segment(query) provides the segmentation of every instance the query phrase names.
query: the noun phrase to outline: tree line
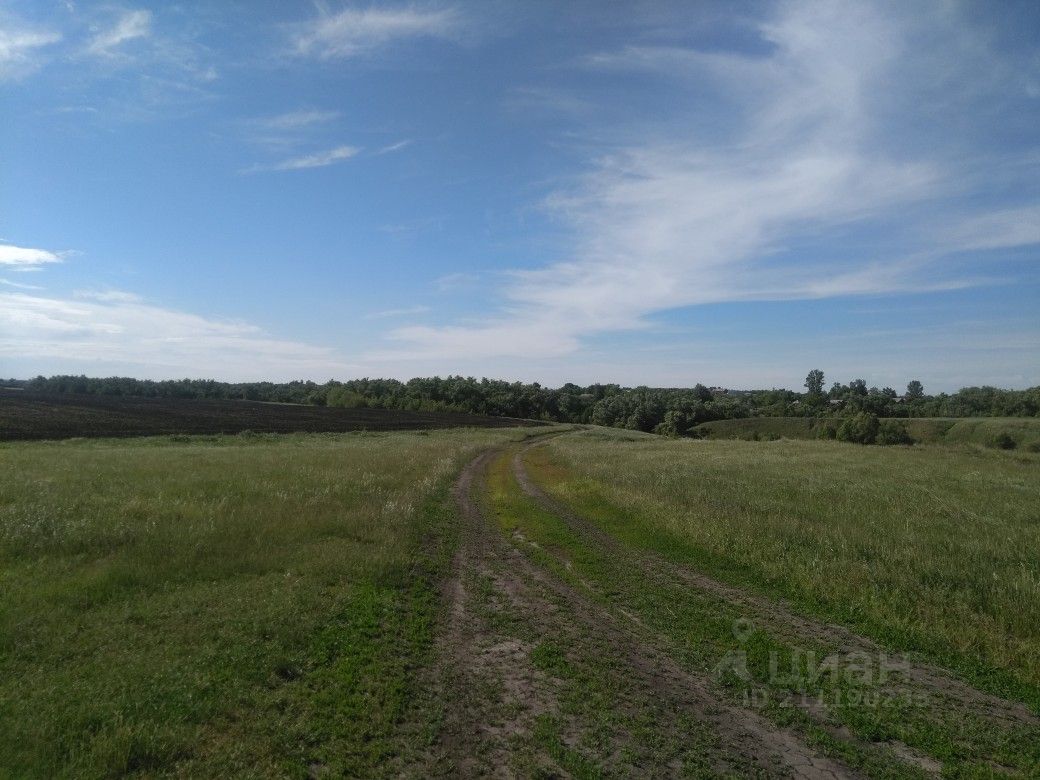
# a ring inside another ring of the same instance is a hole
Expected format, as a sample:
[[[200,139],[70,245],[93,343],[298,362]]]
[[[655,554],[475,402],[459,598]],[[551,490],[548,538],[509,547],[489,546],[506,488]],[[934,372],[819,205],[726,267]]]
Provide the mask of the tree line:
[[[813,369],[806,378],[805,392],[777,389],[753,391],[722,390],[698,384],[691,388],[622,387],[616,384],[566,385],[553,389],[539,384],[456,376],[417,378],[404,382],[393,379],[361,379],[316,383],[311,381],[230,383],[193,379],[155,381],[120,377],[96,378],[66,375],[7,381],[6,385],[42,393],[71,393],[158,398],[247,400],[355,408],[362,407],[424,411],[452,411],[573,423],[587,423],[679,436],[689,435],[698,424],[717,420],[763,416],[788,416],[850,418],[863,413],[880,418],[999,416],[1040,417],[1040,386],[1020,391],[986,387],[968,387],[951,394],[928,395],[919,381],[913,379],[901,395],[893,389],[870,387],[860,378],[825,389],[824,372]]]

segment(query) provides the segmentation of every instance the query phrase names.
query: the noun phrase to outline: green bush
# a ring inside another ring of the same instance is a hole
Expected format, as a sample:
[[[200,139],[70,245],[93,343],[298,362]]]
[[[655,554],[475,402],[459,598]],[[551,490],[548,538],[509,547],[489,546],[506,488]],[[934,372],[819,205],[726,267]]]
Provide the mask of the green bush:
[[[653,430],[655,434],[672,437],[676,437],[685,435],[691,427],[691,423],[687,415],[677,410],[668,410],[665,414],[663,421],[655,426]]]
[[[862,444],[872,444],[876,441],[880,425],[877,415],[867,412],[859,412],[843,421],[837,432],[837,439],[843,441]]]
[[[909,434],[905,423],[901,420],[889,419],[880,421],[876,438],[876,443],[880,445],[912,445],[915,440]]]
[[[817,432],[817,438],[827,440],[833,440],[837,438],[837,426],[832,423],[827,423],[819,428]]]

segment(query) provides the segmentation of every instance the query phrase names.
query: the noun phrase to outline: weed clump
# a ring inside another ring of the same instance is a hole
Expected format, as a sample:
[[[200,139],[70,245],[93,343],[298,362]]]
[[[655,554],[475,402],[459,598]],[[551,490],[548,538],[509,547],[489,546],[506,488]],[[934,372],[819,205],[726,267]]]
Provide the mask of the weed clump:
[[[836,440],[838,428],[835,424],[827,423],[820,427],[817,432],[817,438],[824,440]]]
[[[880,421],[875,442],[880,445],[913,445],[915,441],[908,431],[904,421],[893,419],[888,419]]]
[[[1017,446],[1017,441],[1006,431],[997,435],[993,440],[993,447],[1005,450],[1014,450]]]

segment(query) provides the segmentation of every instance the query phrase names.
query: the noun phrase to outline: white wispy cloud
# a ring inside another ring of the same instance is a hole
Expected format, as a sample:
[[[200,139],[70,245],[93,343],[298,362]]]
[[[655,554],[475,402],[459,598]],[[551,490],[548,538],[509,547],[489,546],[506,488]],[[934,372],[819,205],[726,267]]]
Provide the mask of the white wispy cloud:
[[[304,108],[269,116],[257,117],[242,122],[246,141],[270,154],[279,154],[283,157],[292,153],[322,145],[322,140],[327,140],[329,133],[335,131],[335,122],[342,116],[342,112],[335,110],[308,108]],[[271,164],[257,164],[250,171],[263,170],[273,168]]]
[[[24,283],[2,278],[0,278],[0,284],[19,289],[26,290],[38,290],[43,289],[41,286]]]
[[[43,31],[20,28],[12,21],[4,17],[0,17],[0,80],[16,78],[30,73],[39,67],[41,50],[60,41],[62,37],[60,33],[52,31]]]
[[[268,165],[257,165],[245,170],[246,173],[268,171],[283,171],[302,170],[323,167],[345,161],[357,155],[362,149],[353,146],[343,145],[324,151],[290,158]]]
[[[396,152],[408,147],[413,144],[413,139],[405,139],[382,147],[375,151],[374,154],[381,155]]]
[[[121,13],[115,24],[96,33],[90,40],[87,46],[87,52],[92,55],[109,57],[114,55],[121,45],[131,40],[148,37],[151,33],[152,16],[150,11],[141,9],[125,11]]]
[[[332,121],[340,117],[342,112],[330,110],[303,109],[257,119],[255,123],[270,130],[283,131],[293,131]]]
[[[472,287],[478,282],[480,277],[476,274],[463,272],[457,272],[441,276],[434,280],[434,287],[439,292],[449,292]]]
[[[424,9],[408,6],[395,8],[387,7],[348,8],[336,13],[323,12],[315,19],[299,27],[293,38],[293,47],[297,54],[325,59],[342,59],[366,54],[396,41],[420,38],[451,38],[459,32],[463,17],[453,8]]]
[[[43,249],[24,247],[8,244],[0,244],[0,265],[20,267],[31,267],[51,263],[61,263],[68,252],[56,252]]]
[[[545,209],[572,230],[571,259],[539,269],[514,271],[500,294],[507,304],[481,322],[398,328],[387,334],[394,346],[371,356],[379,359],[562,356],[579,350],[585,338],[605,332],[646,328],[649,316],[668,309],[724,301],[789,299],[954,289],[985,280],[936,273],[937,254],[912,243],[871,258],[856,241],[826,243],[830,253],[792,250],[878,220],[911,219],[914,205],[937,202],[966,184],[947,158],[902,149],[881,117],[901,100],[909,103],[913,82],[930,85],[951,67],[973,69],[972,61],[920,59],[913,45],[915,20],[898,17],[889,6],[813,0],[780,3],[758,27],[762,45],[757,53],[709,52],[673,47],[630,47],[582,62],[586,69],[639,71],[657,80],[656,89],[676,89],[675,116],[632,117],[624,128],[628,137],[591,161],[588,172],[546,198]],[[1029,208],[966,223],[962,246],[978,248],[1031,241],[1037,226]],[[709,104],[710,128],[697,120]]]
[[[368,320],[402,317],[412,316],[429,312],[431,308],[422,304],[416,306],[388,309],[367,314],[364,318]]]
[[[63,89],[52,97],[82,101],[43,107],[39,110],[69,117],[70,122],[106,125],[152,119],[190,110],[217,97],[211,86],[219,77],[214,51],[201,40],[212,29],[208,14],[169,4],[158,10],[115,8],[107,4],[86,4],[65,14],[62,32],[39,32],[11,23],[0,8],[0,78],[29,73],[45,63]],[[97,89],[100,83],[111,83],[115,72],[119,71],[119,89]],[[62,42],[56,53],[61,56],[46,56],[45,45]],[[153,29],[158,14],[165,16],[159,32]],[[190,16],[190,24],[179,23]]]
[[[92,300],[110,303],[136,303],[142,300],[137,294],[125,291],[108,289],[110,290],[78,290],[73,293],[75,298]]]
[[[90,373],[121,373],[163,378],[203,376],[232,380],[340,376],[355,375],[358,367],[343,360],[333,349],[271,336],[252,324],[213,319],[145,302],[135,295],[112,290],[86,297],[58,298],[20,293],[0,293],[0,357],[10,360],[31,359],[36,366],[54,365],[56,370],[80,370]]]
[[[949,231],[946,238],[952,248],[966,251],[975,250],[1007,248],[1040,244],[1040,203],[1028,206],[982,214],[968,218]]]

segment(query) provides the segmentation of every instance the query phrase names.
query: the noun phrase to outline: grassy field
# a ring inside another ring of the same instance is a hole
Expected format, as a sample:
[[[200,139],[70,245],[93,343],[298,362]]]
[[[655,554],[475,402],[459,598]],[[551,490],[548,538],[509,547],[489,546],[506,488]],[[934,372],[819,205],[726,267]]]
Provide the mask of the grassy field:
[[[414,684],[413,672],[428,654],[438,592],[455,526],[445,487],[463,462],[477,450],[524,434],[516,429],[499,431],[222,437],[175,442],[159,439],[0,444],[0,777],[97,777],[161,771],[182,776],[288,776],[366,774],[399,757],[407,742],[399,732]]]
[[[609,430],[558,437],[521,455],[530,479],[551,497],[546,505],[513,476],[508,452],[489,466],[489,505],[500,529],[537,566],[567,585],[540,610],[527,603],[501,617],[500,641],[529,641],[531,663],[556,685],[550,716],[540,716],[523,746],[554,756],[561,769],[583,776],[632,776],[648,766],[690,776],[799,774],[801,769],[741,763],[767,755],[776,730],[793,735],[837,776],[924,777],[1036,776],[1040,769],[1037,602],[1037,459],[985,452],[982,464],[933,447],[937,462],[884,466],[884,452],[820,442],[763,443],[670,441]],[[1009,489],[1013,495],[990,509],[991,521],[966,535],[964,517],[946,503],[932,510],[933,490],[950,470],[968,482],[948,494],[952,502],[976,494],[963,511],[978,510]],[[899,682],[874,672],[881,657],[901,658],[905,649],[913,672]],[[729,739],[725,714],[735,709],[737,721],[759,746],[748,752]],[[844,674],[814,676],[812,657],[849,665]],[[740,657],[744,676],[718,675],[720,659]],[[714,682],[684,691],[689,676]],[[1027,705],[1006,705],[971,686]],[[639,678],[649,668],[659,679]]]
[[[543,427],[523,429],[147,438],[0,443],[0,777],[140,777],[541,776],[798,776],[807,765],[839,777],[1038,776],[1040,762],[1040,454],[973,447],[862,447],[827,441],[677,441],[627,431]],[[908,650],[910,667],[891,679],[807,674],[813,657],[865,658]],[[744,675],[719,664],[740,657]]]
[[[994,446],[1001,435],[1006,434],[1014,441],[1017,449],[1040,450],[1040,418],[914,418],[902,420],[915,442],[929,444],[956,444]],[[840,424],[840,420],[794,417],[757,417],[741,419],[721,420],[702,424],[694,428],[696,432],[708,439],[817,439],[823,426]]]
[[[994,689],[1024,697],[1040,708],[1040,455],[930,447],[871,448],[816,441],[739,442],[668,441],[650,437],[624,439],[592,432],[555,440],[550,448],[557,470],[553,491],[633,546],[652,546],[667,556],[688,561],[723,578],[792,600],[806,609],[858,627],[896,647],[916,650],[957,668]]]

